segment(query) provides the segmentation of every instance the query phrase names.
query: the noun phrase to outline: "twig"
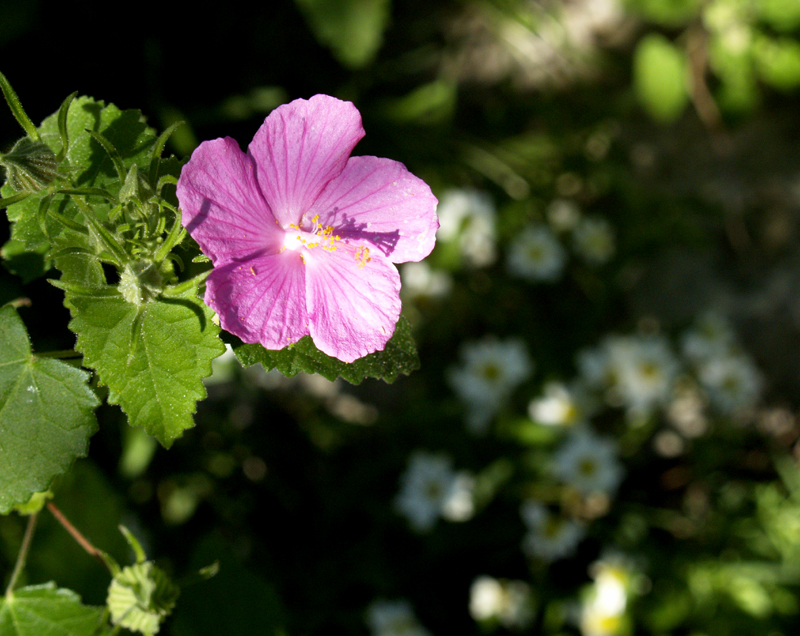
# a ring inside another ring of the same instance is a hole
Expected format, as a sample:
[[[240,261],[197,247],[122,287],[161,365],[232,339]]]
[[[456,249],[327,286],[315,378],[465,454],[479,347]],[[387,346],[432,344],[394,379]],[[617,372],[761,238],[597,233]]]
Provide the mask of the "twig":
[[[47,509],[52,513],[57,520],[71,535],[88,554],[98,559],[105,567],[109,567],[103,552],[96,548],[70,523],[59,509],[55,505],[52,501],[47,501]]]

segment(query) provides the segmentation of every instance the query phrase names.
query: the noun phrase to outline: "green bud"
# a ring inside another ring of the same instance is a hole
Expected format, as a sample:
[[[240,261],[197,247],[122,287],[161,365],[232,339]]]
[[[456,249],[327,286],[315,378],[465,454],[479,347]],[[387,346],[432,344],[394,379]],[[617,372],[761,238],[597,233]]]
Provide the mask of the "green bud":
[[[180,590],[169,578],[164,571],[158,568],[151,560],[125,567],[114,576],[108,590],[107,603],[113,624],[144,634],[154,634],[158,632],[161,624],[174,608]]]
[[[120,281],[118,285],[118,290],[126,301],[135,305],[140,306],[152,300],[160,294],[163,289],[164,281],[158,266],[153,262],[146,260],[139,260],[125,265],[120,275]]]
[[[48,187],[58,176],[59,163],[55,154],[45,143],[26,137],[19,140],[8,154],[0,155],[0,163],[7,169],[7,182],[16,192],[38,192]]]

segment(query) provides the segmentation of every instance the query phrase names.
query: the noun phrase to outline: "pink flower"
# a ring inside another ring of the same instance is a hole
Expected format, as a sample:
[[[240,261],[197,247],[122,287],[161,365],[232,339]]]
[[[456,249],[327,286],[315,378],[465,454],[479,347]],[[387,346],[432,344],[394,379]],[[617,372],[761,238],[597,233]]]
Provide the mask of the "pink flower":
[[[206,284],[205,301],[218,315],[223,328],[249,343],[259,343],[268,349],[281,349],[308,334],[320,351],[347,362],[384,348],[393,333],[400,314],[400,277],[393,263],[422,260],[433,249],[437,227],[436,200],[428,186],[397,161],[369,156],[350,157],[351,151],[364,134],[360,115],[354,104],[318,94],[309,100],[296,100],[273,111],[257,131],[245,154],[231,137],[202,142],[184,167],[176,188],[185,228],[215,265]]]

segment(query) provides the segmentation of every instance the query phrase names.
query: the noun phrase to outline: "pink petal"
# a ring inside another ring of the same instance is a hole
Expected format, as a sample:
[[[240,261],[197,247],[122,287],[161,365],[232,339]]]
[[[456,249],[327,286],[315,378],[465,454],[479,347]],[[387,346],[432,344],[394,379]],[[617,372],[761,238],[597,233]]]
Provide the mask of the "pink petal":
[[[311,336],[318,349],[345,362],[350,362],[365,355],[383,349],[393,333],[400,314],[401,306],[399,296],[400,278],[396,268],[378,253],[360,268],[353,245],[341,244],[335,252],[328,252],[316,248],[305,253],[307,301]]]
[[[251,158],[240,150],[236,142],[229,137],[204,142],[195,150],[187,164],[183,167],[177,186],[177,194],[182,213],[182,223],[204,252],[214,262],[239,259],[270,249],[277,252],[283,240],[283,233],[278,228],[268,205],[261,194],[255,175],[255,168]]]
[[[268,349],[281,349],[309,333],[305,296],[305,274],[302,259],[298,252],[288,251],[280,254],[263,256],[244,262],[232,262],[214,268],[208,278],[206,284],[205,302],[218,314],[222,328],[236,335],[247,343],[259,343]]]
[[[326,95],[316,95],[307,101],[299,99],[275,109],[256,133],[248,149],[257,167],[257,178],[263,193],[280,225],[285,228],[290,224],[299,224],[302,215],[307,211],[328,182],[342,171],[353,148],[364,135],[360,114],[354,105]]]
[[[392,262],[419,261],[428,255],[434,246],[438,220],[436,213],[437,200],[426,183],[409,172],[403,164],[389,159],[365,156],[350,158],[341,174],[330,182],[313,204],[312,213],[320,215],[320,225],[330,225],[341,238],[370,243]]]

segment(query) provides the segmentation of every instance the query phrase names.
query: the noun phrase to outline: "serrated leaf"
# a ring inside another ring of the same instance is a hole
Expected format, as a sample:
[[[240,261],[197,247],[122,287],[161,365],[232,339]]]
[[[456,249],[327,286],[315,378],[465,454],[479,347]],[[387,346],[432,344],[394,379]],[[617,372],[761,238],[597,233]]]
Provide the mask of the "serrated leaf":
[[[79,596],[70,590],[64,589],[57,589],[54,582],[26,587],[14,591],[10,597],[0,598],[0,635],[5,636],[96,636],[100,628],[104,613],[104,608],[83,605]]]
[[[677,119],[683,111],[689,99],[687,87],[687,63],[685,54],[663,36],[656,34],[649,34],[642,38],[636,48],[633,61],[634,85],[639,100],[654,120],[663,123],[669,123]]]
[[[65,160],[60,169],[75,187],[107,188],[115,196],[120,187],[113,161],[99,143],[93,139],[87,130],[100,133],[115,146],[126,169],[135,164],[146,171],[149,167],[151,148],[156,139],[156,132],[147,126],[139,110],[121,110],[112,104],[108,105],[84,96],[74,100],[69,110],[67,126],[70,141]],[[21,242],[28,250],[43,253],[49,248],[51,239],[62,231],[61,223],[47,216],[43,232],[38,215],[40,200],[51,193],[45,190],[9,207],[7,211],[12,225],[11,240]],[[62,148],[58,124],[58,114],[55,113],[44,120],[38,130],[42,139],[56,153]],[[71,220],[78,214],[78,208],[65,196],[53,201],[54,209]],[[30,278],[42,276],[51,264],[44,261],[39,272],[26,268],[23,273]],[[97,205],[93,206],[101,220],[109,209],[108,204],[97,198]],[[4,196],[9,196],[14,191],[6,184],[0,192]]]
[[[53,359],[39,359],[32,354],[27,332],[15,309],[3,306],[0,310],[0,514],[6,514],[17,504],[27,502],[33,493],[46,490],[54,477],[65,472],[76,458],[87,454],[89,439],[97,427],[93,411],[100,403],[87,384],[88,374],[61,361]]]
[[[421,366],[408,321],[401,315],[394,334],[383,351],[373,353],[348,364],[321,352],[314,346],[310,337],[306,336],[296,343],[282,350],[268,350],[258,344],[232,344],[234,353],[242,365],[247,367],[259,363],[268,371],[273,368],[290,378],[300,372],[317,373],[330,380],[340,377],[353,384],[359,384],[367,377],[382,379],[389,383],[393,382],[401,373],[407,375]]]
[[[141,427],[167,447],[188,428],[192,427],[196,402],[207,395],[201,379],[211,374],[211,360],[224,353],[224,346],[218,337],[219,329],[211,320],[212,312],[198,299],[196,285],[174,295],[162,296],[138,306],[128,302],[112,287],[101,288],[106,296],[85,294],[67,290],[65,305],[71,310],[73,318],[68,327],[78,335],[76,348],[84,354],[84,365],[96,369],[102,383],[109,387],[108,402],[119,405],[128,416],[130,425]]]

